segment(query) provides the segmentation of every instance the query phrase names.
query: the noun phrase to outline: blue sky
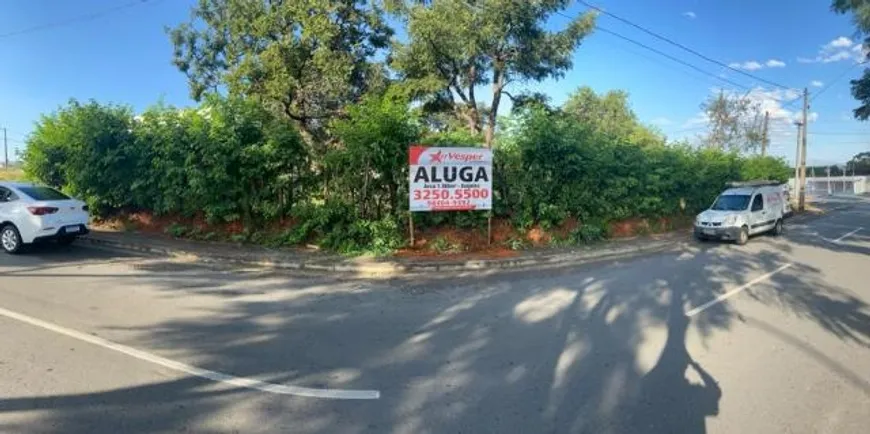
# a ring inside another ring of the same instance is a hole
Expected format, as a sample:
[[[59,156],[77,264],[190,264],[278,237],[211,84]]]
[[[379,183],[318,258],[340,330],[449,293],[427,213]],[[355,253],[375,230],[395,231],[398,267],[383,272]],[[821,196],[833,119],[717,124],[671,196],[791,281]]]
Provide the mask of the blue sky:
[[[40,114],[50,112],[72,98],[129,104],[139,111],[160,100],[179,106],[191,105],[185,78],[170,64],[172,50],[163,28],[186,20],[194,0],[151,0],[89,20],[13,35],[8,34],[132,3],[132,0],[5,0],[0,32],[0,125],[8,127],[11,146],[20,148]],[[814,164],[843,162],[858,152],[870,150],[870,125],[850,119],[855,104],[848,92],[848,79],[859,75],[860,68],[851,68],[860,54],[854,47],[854,28],[848,18],[830,13],[828,1],[688,0],[644,1],[604,0],[593,3],[615,14],[754,75],[798,90],[808,86],[812,95],[839,76],[843,77],[812,102],[808,160]],[[604,15],[598,20],[601,26],[661,50],[715,75],[707,76],[601,31],[589,37],[574,55],[574,67],[563,79],[515,86],[515,90],[526,89],[546,92],[558,104],[575,88],[586,84],[601,92],[616,88],[630,92],[632,105],[642,120],[656,125],[672,138],[691,138],[704,130],[699,105],[715,89],[751,94],[773,114],[772,152],[793,161],[796,135],[790,119],[798,110],[798,103],[783,106],[778,100],[790,100],[798,93],[773,87],[702,60]],[[548,25],[559,29],[568,19],[555,15]],[[564,13],[571,15],[579,13],[586,7],[576,4]],[[746,88],[739,88],[714,78],[719,75]]]

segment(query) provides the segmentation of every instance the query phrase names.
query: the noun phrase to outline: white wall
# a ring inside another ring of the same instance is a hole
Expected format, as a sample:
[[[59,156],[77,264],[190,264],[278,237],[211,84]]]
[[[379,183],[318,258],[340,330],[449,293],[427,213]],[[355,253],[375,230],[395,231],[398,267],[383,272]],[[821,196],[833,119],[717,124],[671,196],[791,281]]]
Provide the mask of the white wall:
[[[845,194],[863,194],[870,193],[870,176],[847,176],[843,177],[806,177],[807,194],[812,195]],[[794,178],[790,178],[788,182],[790,188],[794,191]]]

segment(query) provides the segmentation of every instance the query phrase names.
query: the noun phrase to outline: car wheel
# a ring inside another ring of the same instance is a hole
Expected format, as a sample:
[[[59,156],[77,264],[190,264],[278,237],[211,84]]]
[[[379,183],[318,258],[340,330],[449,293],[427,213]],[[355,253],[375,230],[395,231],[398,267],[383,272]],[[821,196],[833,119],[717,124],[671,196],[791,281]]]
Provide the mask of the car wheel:
[[[19,232],[15,226],[11,224],[7,224],[0,229],[0,247],[6,252],[12,254],[18,253],[21,249],[23,243]]]
[[[738,234],[736,242],[739,245],[744,245],[748,242],[749,238],[749,232],[748,227],[744,226],[742,226]]]
[[[777,236],[782,234],[783,232],[783,223],[781,219],[778,219],[775,224],[773,229],[771,230],[772,235]]]
[[[70,236],[66,237],[62,237],[57,239],[58,244],[62,246],[68,246],[72,244],[76,239],[77,238],[73,236]]]

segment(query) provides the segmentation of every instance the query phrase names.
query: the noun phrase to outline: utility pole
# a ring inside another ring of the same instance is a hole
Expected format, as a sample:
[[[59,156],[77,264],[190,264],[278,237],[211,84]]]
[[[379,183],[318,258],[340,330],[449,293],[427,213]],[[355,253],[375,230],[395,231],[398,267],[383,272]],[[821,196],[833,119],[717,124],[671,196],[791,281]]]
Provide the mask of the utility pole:
[[[805,87],[803,94],[802,124],[803,126],[801,140],[801,153],[800,176],[799,210],[804,212],[806,199],[805,194],[806,170],[807,137],[808,123],[808,111],[809,107],[808,96],[808,91]]]
[[[767,110],[765,114],[762,133],[761,150],[761,155],[762,157],[766,156],[768,144],[768,138],[769,116],[769,112]]]
[[[794,123],[797,127],[797,131],[796,154],[794,166],[794,177],[793,192],[794,196],[793,199],[798,199],[801,191],[799,181],[801,153],[801,139],[802,125],[800,121],[797,121]]]
[[[3,129],[4,149],[5,163],[4,167],[7,172],[9,169],[8,150],[7,135],[7,131],[5,127]]]

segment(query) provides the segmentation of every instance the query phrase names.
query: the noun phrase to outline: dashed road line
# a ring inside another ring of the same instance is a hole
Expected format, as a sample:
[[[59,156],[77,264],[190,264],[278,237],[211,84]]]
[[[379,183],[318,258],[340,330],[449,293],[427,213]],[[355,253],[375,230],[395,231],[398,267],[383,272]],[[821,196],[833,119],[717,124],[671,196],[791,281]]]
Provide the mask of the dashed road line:
[[[833,241],[833,242],[838,243],[850,236],[855,234],[863,229],[862,227],[858,227],[858,228],[850,232],[849,232],[834,240]]]
[[[793,263],[788,263],[771,272],[761,276],[747,283],[729,291],[708,302],[687,311],[685,315],[688,317],[692,317],[697,315],[705,310],[734,296],[756,284],[768,279],[777,274],[793,266]]]

